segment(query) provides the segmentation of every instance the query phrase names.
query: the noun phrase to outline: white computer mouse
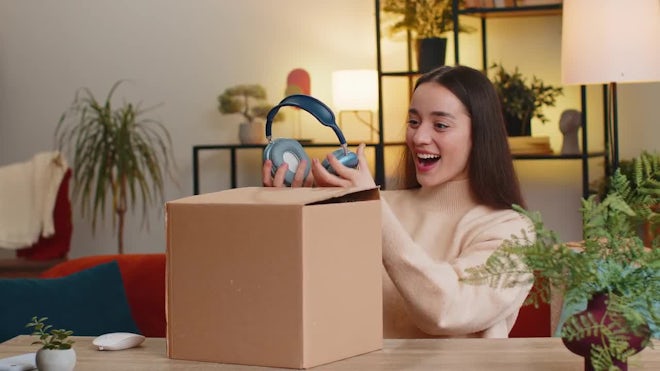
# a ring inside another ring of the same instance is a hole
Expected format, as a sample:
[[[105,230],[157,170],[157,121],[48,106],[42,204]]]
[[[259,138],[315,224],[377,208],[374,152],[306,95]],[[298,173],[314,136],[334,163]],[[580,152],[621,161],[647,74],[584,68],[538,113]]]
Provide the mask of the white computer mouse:
[[[97,350],[121,350],[135,347],[141,344],[146,339],[143,335],[125,332],[115,332],[101,335],[95,338],[92,343],[99,348]]]

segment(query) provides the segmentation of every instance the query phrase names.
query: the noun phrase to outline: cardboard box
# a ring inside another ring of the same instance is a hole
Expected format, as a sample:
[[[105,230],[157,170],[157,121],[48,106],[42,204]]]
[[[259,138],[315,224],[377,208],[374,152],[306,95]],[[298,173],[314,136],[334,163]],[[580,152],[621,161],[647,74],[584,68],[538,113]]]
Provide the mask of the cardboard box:
[[[291,368],[306,368],[377,350],[382,348],[382,294],[381,215],[378,189],[308,188],[270,188],[255,187],[234,189],[185,198],[167,203],[167,357],[178,359]]]

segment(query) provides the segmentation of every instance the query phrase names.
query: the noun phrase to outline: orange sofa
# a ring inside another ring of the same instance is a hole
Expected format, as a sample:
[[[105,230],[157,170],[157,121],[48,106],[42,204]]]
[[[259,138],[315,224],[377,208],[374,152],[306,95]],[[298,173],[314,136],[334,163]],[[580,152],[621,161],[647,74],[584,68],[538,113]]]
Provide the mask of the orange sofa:
[[[116,260],[119,266],[127,298],[134,321],[142,334],[148,337],[165,337],[166,333],[165,300],[165,253],[158,254],[144,254],[100,255],[77,258],[63,262],[43,272],[39,277],[46,278],[54,278],[61,277],[104,263]]]
[[[41,278],[53,278],[65,276],[96,265],[114,260],[118,262],[128,302],[134,319],[142,334],[148,337],[166,337],[165,295],[166,285],[165,276],[166,262],[165,253],[160,254],[134,254],[89,256],[70,260],[59,264],[42,273]],[[522,308],[517,321],[509,337],[546,337],[551,336],[550,316],[550,306],[542,305],[538,309],[528,306]]]

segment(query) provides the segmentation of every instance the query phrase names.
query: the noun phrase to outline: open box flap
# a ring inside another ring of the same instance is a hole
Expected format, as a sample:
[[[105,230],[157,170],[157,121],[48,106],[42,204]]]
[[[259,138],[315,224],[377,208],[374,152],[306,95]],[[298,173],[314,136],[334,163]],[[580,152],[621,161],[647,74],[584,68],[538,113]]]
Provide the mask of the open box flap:
[[[167,202],[169,204],[254,204],[303,205],[374,200],[379,199],[379,188],[375,187],[370,188],[356,187],[347,188],[339,187],[322,187],[312,188],[308,187],[294,188],[262,187],[241,187],[212,193],[208,193],[184,198]]]

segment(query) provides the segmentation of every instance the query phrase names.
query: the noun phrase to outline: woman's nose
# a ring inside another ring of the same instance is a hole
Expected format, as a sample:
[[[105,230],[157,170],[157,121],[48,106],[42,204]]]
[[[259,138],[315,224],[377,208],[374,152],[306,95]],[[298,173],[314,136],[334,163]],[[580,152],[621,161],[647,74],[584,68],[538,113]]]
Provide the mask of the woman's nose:
[[[429,126],[423,123],[417,128],[416,128],[413,134],[413,142],[416,144],[426,144],[431,142],[431,131],[429,130]]]

